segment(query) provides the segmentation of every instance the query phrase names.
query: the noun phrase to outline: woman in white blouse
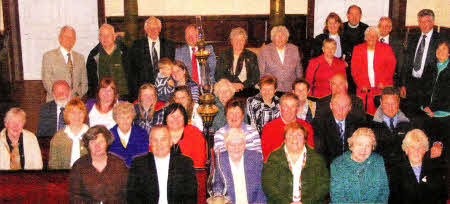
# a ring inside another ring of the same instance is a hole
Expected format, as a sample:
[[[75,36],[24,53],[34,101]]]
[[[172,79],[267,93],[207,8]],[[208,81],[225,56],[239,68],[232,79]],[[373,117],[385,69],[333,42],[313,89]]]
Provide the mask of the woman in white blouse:
[[[83,155],[87,154],[87,150],[83,146],[81,142],[82,136],[89,128],[85,123],[86,121],[87,110],[83,102],[78,98],[76,98],[69,101],[64,111],[64,119],[67,125],[62,129],[55,134],[52,139],[50,143],[50,148],[48,168],[51,169],[70,169],[75,161],[79,159]]]
[[[88,110],[89,114],[89,124],[91,127],[97,125],[103,125],[109,129],[110,129],[116,125],[116,123],[113,118],[112,110],[114,105],[118,103],[118,93],[119,91],[117,85],[111,77],[104,77],[99,83],[99,89],[97,93],[96,99],[90,99],[86,102],[86,106]]]

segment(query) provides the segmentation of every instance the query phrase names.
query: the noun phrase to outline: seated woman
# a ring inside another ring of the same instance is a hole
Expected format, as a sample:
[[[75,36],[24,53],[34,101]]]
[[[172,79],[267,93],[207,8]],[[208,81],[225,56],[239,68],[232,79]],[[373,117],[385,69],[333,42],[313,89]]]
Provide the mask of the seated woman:
[[[246,150],[246,134],[239,128],[231,128],[225,136],[225,143],[226,151],[218,153],[216,156],[216,162],[215,162],[213,190],[214,193],[221,193],[222,195],[226,195],[231,199],[232,203],[266,203],[266,198],[261,185],[261,174],[263,166],[262,153],[254,150]]]
[[[430,159],[425,159],[425,155],[429,148],[428,138],[422,130],[415,129],[408,132],[402,142],[402,148],[408,158],[406,159],[393,168],[390,178],[390,185],[391,189],[389,203],[415,203],[419,204],[434,203],[445,203],[446,201],[447,194],[445,190],[446,188],[445,177],[442,172],[443,172],[436,160]]]
[[[311,90],[308,95],[317,98],[321,98],[331,94],[331,90],[329,80],[333,75],[337,74],[341,74],[346,75],[346,65],[344,61],[334,56],[337,45],[336,41],[330,38],[326,38],[323,42],[322,51],[323,49],[323,54],[317,57],[310,60],[308,66],[306,70],[306,75],[305,79],[308,81],[311,86]]]
[[[280,117],[280,109],[279,105],[280,101],[278,96],[275,95],[277,87],[277,79],[271,75],[268,75],[261,77],[258,83],[260,93],[255,96],[247,98],[247,112],[250,120],[250,124],[257,129],[260,134],[265,124],[276,118]]]
[[[114,138],[108,129],[102,125],[98,125],[90,128],[83,136],[83,146],[88,149],[88,154],[82,157],[75,162],[70,173],[68,189],[69,198],[71,203],[126,203],[126,188],[128,176],[128,169],[122,159],[107,152],[108,146],[113,142]]]
[[[383,159],[380,155],[371,152],[375,149],[376,143],[375,135],[372,130],[368,128],[358,128],[348,140],[350,152],[349,150],[334,160],[331,165],[331,182],[330,186],[331,198],[331,203],[387,203],[389,194],[389,187]]]
[[[115,83],[111,77],[105,77],[99,82],[98,91],[95,99],[90,99],[86,101],[86,107],[88,111],[89,123],[90,127],[97,125],[103,125],[109,129],[116,125],[116,124],[112,116],[112,110],[114,106],[118,103],[118,89]]]
[[[52,138],[50,142],[48,169],[70,169],[76,160],[88,153],[87,149],[83,147],[81,140],[83,134],[90,128],[86,123],[85,125],[86,120],[87,112],[86,108],[83,102],[79,98],[75,98],[70,100],[65,107],[64,114],[63,113],[66,126],[55,134]]]
[[[205,167],[206,157],[206,141],[203,136],[199,129],[193,126],[188,124],[188,119],[187,112],[181,104],[173,103],[166,107],[166,111],[164,115],[164,119],[163,124],[167,126],[171,135],[172,140],[172,144],[171,153],[179,153],[190,157],[193,161],[194,167],[197,168]]]
[[[188,124],[192,125],[196,127],[201,131],[203,131],[203,124],[201,116],[197,113],[197,110],[199,106],[199,104],[194,102],[192,97],[190,91],[189,87],[185,86],[180,86],[176,87],[174,92],[170,101],[172,103],[178,103],[182,105],[185,109],[187,113],[188,117]]]
[[[138,126],[133,124],[133,120],[136,114],[133,104],[126,102],[121,102],[113,108],[113,117],[117,124],[110,130],[114,137],[114,140],[109,148],[109,152],[113,153],[122,158],[128,167],[130,167],[132,159],[136,156],[148,152],[149,140],[149,134],[143,129]]]
[[[215,101],[215,105],[219,108],[219,110],[214,118],[212,127],[214,132],[226,125],[225,110],[225,106],[229,100],[233,97],[236,91],[232,84],[229,80],[224,78],[220,80],[214,84],[214,94],[216,97]]]
[[[269,156],[267,162],[263,165],[262,180],[263,188],[266,195],[268,203],[278,204],[285,203],[327,203],[326,197],[329,191],[329,184],[330,180],[328,170],[326,166],[326,161],[317,153],[305,143],[308,133],[305,127],[300,122],[296,121],[290,123],[285,126],[283,134],[284,140],[284,145],[272,152]]]
[[[198,84],[190,78],[187,68],[183,62],[176,60],[175,60],[172,67],[172,78],[173,78],[175,82],[175,86],[185,86],[189,87],[192,96],[192,100],[196,103],[200,102],[199,101],[200,91]]]
[[[157,103],[157,96],[156,89],[152,84],[148,83],[141,85],[138,92],[138,100],[136,104],[134,106],[136,114],[135,118],[134,119],[134,125],[136,125],[147,131],[147,133],[150,133],[153,123],[152,123],[156,109]]]
[[[41,152],[37,138],[33,133],[23,128],[26,122],[26,113],[21,109],[13,106],[5,115],[4,122],[5,128],[0,133],[0,170],[42,169],[43,167]]]
[[[377,27],[368,27],[365,32],[365,42],[354,47],[351,62],[351,74],[357,87],[356,95],[362,99],[364,104],[366,113],[373,115],[376,111],[376,106],[374,100],[375,96],[380,95],[385,86],[393,86],[393,77],[396,63],[396,59],[390,45],[378,41],[380,35]]]
[[[308,93],[310,93],[310,84],[304,79],[296,79],[293,84],[292,89],[293,87],[293,92],[297,97],[299,100],[299,105],[298,110],[296,116],[301,119],[307,121],[305,122],[311,123],[314,117],[315,117],[316,109],[316,102],[313,101],[308,99]]]
[[[237,97],[248,97],[256,95],[258,91],[254,88],[259,79],[259,71],[257,57],[253,52],[244,48],[248,37],[246,32],[242,27],[237,27],[232,29],[229,37],[232,47],[225,50],[217,56],[218,58],[215,73],[215,80],[218,81],[223,78],[225,78],[232,82],[234,88],[238,91],[236,94]]]

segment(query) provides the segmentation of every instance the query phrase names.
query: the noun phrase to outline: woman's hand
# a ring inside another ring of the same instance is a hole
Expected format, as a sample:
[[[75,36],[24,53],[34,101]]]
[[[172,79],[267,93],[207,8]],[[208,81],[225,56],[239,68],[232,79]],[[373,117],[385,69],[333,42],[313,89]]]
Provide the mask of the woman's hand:
[[[424,110],[427,114],[428,115],[431,117],[435,116],[434,115],[434,113],[429,107],[425,107]]]

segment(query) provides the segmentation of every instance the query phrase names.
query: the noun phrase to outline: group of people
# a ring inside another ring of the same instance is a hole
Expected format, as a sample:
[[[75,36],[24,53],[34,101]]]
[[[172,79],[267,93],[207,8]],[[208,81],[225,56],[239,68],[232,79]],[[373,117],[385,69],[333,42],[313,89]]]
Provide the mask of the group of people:
[[[331,12],[325,22],[324,33],[316,37],[311,59],[305,73],[301,65],[298,47],[288,42],[289,32],[285,26],[274,26],[271,31],[271,43],[263,47],[258,54],[246,49],[247,35],[245,30],[239,27],[232,30],[230,36],[231,47],[215,56],[212,45],[205,46],[211,54],[207,60],[210,75],[199,65],[195,55],[199,38],[198,28],[190,24],[185,31],[186,44],[178,48],[169,40],[161,36],[161,21],[153,16],[146,20],[144,27],[147,37],[135,41],[129,49],[118,40],[111,25],[105,24],[100,27],[99,37],[100,43],[91,51],[85,65],[83,56],[72,49],[76,39],[75,30],[69,26],[62,27],[59,37],[60,47],[44,54],[42,76],[48,102],[41,107],[37,135],[24,129],[27,114],[20,108],[11,108],[4,119],[5,127],[0,134],[0,170],[40,169],[44,167],[37,137],[51,137],[48,169],[70,169],[69,194],[72,202],[197,203],[197,188],[204,188],[206,184],[198,183],[194,168],[210,167],[212,180],[208,188],[212,195],[218,194],[225,195],[234,203],[443,203],[447,198],[448,133],[450,129],[449,80],[449,43],[433,29],[434,13],[426,8],[418,13],[418,22],[422,34],[409,39],[405,51],[395,37],[390,35],[392,23],[388,17],[381,18],[377,27],[369,27],[360,21],[362,12],[355,4],[347,10],[348,22],[343,23],[337,14]],[[200,89],[206,78],[213,82],[217,112],[210,131],[214,133],[214,146],[208,149],[201,117],[198,113]],[[207,163],[207,151],[212,151],[211,164]]]

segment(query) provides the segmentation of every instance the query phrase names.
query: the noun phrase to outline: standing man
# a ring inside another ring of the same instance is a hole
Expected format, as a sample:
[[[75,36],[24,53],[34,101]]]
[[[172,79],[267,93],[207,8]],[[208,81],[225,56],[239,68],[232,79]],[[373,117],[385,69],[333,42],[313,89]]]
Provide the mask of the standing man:
[[[365,41],[364,31],[368,28],[368,25],[360,21],[362,16],[362,11],[360,7],[356,5],[351,5],[347,11],[347,17],[348,21],[344,23],[344,29],[343,36],[345,40],[346,38],[347,47],[349,50],[344,53],[349,53],[349,56],[346,56],[346,61],[351,68],[351,60],[353,51],[353,47]],[[347,80],[349,85],[348,90],[350,94],[355,94],[356,89],[356,85],[354,82],[350,70],[352,69],[347,69]]]
[[[108,24],[103,24],[99,30],[99,39],[100,43],[90,51],[87,61],[88,85],[88,97],[95,98],[97,91],[97,87],[100,80],[105,77],[112,77],[118,88],[120,98],[124,100],[130,99],[128,97],[129,92],[128,85],[128,67],[127,50],[126,46],[119,41],[116,42],[116,35],[114,29],[114,27]]]
[[[59,40],[60,47],[49,51],[44,54],[42,62],[42,81],[47,93],[46,102],[53,100],[52,88],[54,83],[59,80],[64,80],[68,83],[72,90],[72,95],[80,97],[87,93],[88,86],[88,82],[87,78],[85,60],[83,55],[72,50],[73,47],[76,41],[76,33],[73,27],[66,25],[61,29],[58,40]]]
[[[136,40],[130,49],[129,57],[130,63],[130,70],[131,70],[129,79],[131,84],[130,89],[134,98],[137,97],[138,88],[145,83],[150,83],[154,84],[158,72],[158,68],[157,66],[159,59],[166,57],[172,60],[174,59],[175,50],[175,46],[173,42],[160,35],[162,26],[161,22],[158,18],[151,16],[145,21],[144,28],[146,33],[146,37]]]
[[[407,41],[406,55],[401,82],[400,97],[407,97],[407,110],[405,110],[406,114],[410,117],[416,114],[419,109],[420,104],[426,104],[427,100],[430,98],[434,81],[434,77],[437,70],[435,69],[436,61],[436,51],[440,36],[438,32],[433,30],[434,22],[434,11],[427,9],[423,9],[418,14],[418,22],[421,32],[409,38],[408,43]]]
[[[192,25],[187,26],[185,30],[185,36],[186,44],[181,47],[177,48],[175,52],[175,59],[183,62],[186,66],[192,79],[199,85],[204,84],[205,79],[205,70],[201,70],[199,63],[194,54],[198,50],[197,43],[199,39],[199,30],[194,26],[196,25]],[[212,45],[208,45],[204,48],[211,53],[207,59],[207,65],[209,68],[209,76],[211,84],[215,83],[214,82],[214,78],[216,63],[216,57]]]
[[[388,17],[381,17],[379,20],[378,24],[378,28],[380,32],[380,34],[379,41],[383,43],[389,44],[392,48],[395,57],[397,61],[393,78],[394,84],[397,88],[400,84],[400,74],[402,73],[402,69],[404,58],[404,47],[402,43],[402,39],[397,37],[398,36],[391,35],[392,27],[392,20]]]

